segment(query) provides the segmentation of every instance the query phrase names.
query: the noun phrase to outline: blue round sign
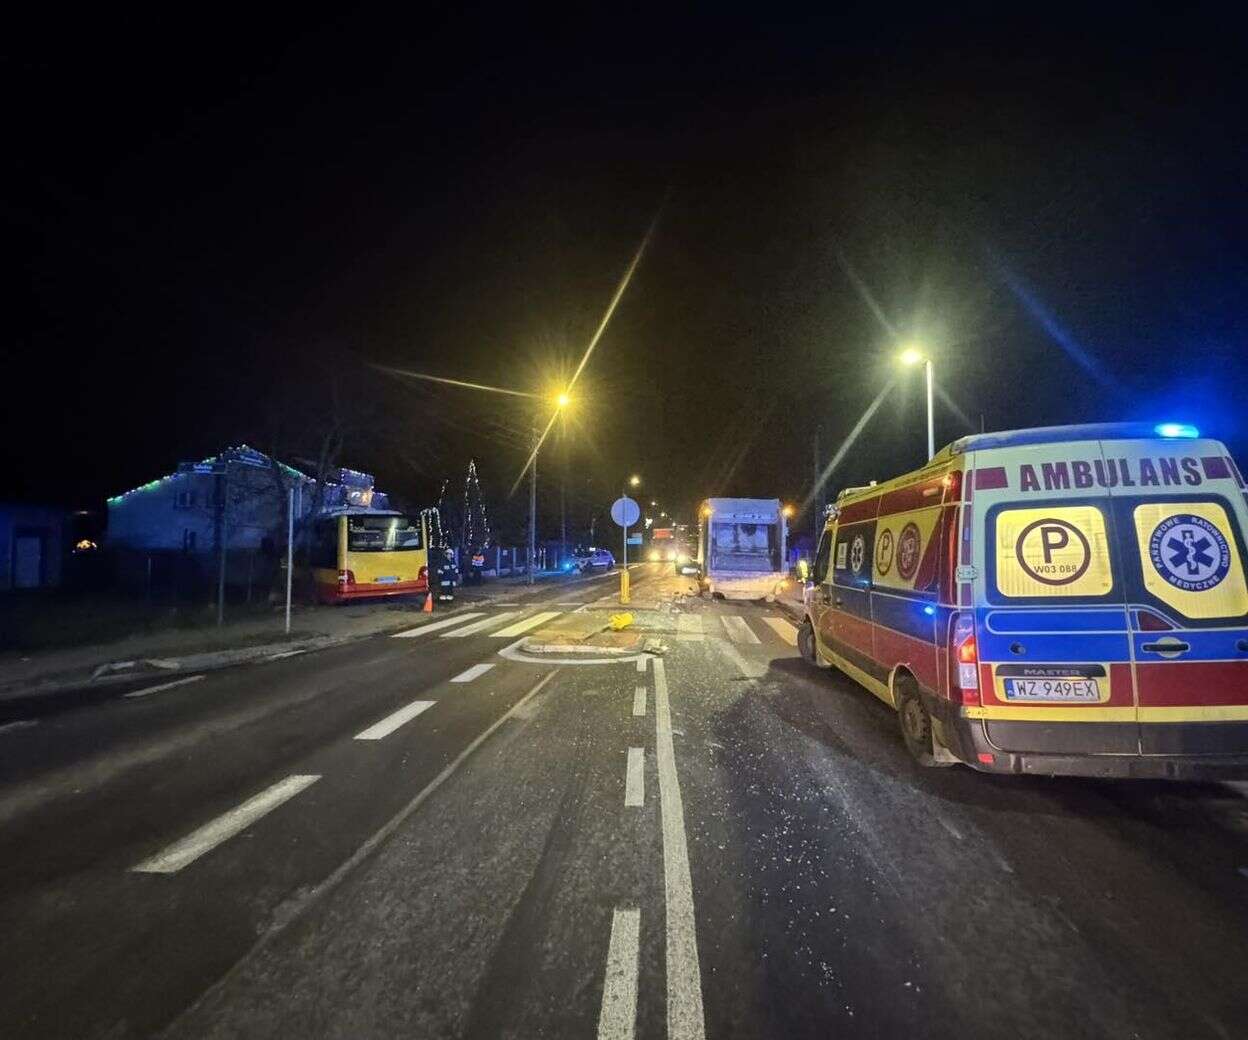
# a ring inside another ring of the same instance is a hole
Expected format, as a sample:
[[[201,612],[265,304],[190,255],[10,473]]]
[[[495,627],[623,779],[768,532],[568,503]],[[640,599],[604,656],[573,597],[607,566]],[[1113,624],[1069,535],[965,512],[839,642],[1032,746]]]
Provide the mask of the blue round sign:
[[[1189,514],[1175,514],[1161,521],[1152,532],[1149,542],[1149,555],[1155,569],[1170,584],[1184,591],[1195,592],[1205,591],[1218,585],[1229,573],[1231,556],[1226,538],[1214,524],[1202,517]]]

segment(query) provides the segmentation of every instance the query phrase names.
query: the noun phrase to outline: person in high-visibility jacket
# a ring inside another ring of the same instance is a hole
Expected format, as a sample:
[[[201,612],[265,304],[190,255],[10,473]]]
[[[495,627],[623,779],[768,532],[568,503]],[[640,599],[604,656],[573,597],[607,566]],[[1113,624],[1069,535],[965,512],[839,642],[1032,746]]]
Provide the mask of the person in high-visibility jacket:
[[[447,548],[442,562],[438,566],[436,573],[436,597],[439,602],[448,602],[453,600],[457,574],[453,551]]]

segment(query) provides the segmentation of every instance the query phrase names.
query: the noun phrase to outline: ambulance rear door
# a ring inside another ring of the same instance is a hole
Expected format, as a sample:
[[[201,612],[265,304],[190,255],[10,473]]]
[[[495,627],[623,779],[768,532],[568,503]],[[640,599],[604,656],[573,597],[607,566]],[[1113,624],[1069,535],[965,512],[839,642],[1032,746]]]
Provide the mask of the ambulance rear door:
[[[1139,746],[1126,599],[1108,479],[1096,480],[1108,465],[1096,440],[1006,446],[975,452],[972,505],[977,525],[976,634],[980,665],[981,712],[988,741],[1000,750],[1018,753],[1077,755],[1139,755]]]
[[[1242,478],[1224,446],[1214,440],[1172,440],[1102,441],[1102,452],[1121,478],[1111,492],[1130,615],[1141,752],[1146,755],[1248,755],[1248,586],[1245,579],[1245,531],[1248,527]]]

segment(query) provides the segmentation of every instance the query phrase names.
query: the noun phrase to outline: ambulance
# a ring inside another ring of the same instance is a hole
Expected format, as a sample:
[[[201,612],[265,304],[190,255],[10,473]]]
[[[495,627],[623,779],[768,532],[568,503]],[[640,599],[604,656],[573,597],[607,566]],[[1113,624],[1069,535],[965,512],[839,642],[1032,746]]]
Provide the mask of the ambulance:
[[[1115,777],[1248,778],[1248,585],[1244,579],[1248,514],[1243,476],[1225,447],[1185,424],[1086,424],[973,435],[946,446],[925,467],[885,483],[842,492],[828,516],[805,595],[799,649],[808,663],[842,670],[897,711],[903,740],[911,754],[924,765],[963,763],[982,771]]]

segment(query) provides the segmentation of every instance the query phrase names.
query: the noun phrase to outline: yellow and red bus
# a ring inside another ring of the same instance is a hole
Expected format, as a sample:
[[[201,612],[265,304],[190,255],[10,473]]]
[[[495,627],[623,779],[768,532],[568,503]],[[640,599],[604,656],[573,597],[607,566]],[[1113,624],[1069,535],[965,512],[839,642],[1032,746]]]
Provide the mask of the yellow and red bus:
[[[358,599],[424,593],[429,589],[428,533],[424,517],[389,511],[348,509],[319,516],[314,520],[309,547],[305,555],[304,567],[310,570],[318,601],[326,603],[343,603]]]

